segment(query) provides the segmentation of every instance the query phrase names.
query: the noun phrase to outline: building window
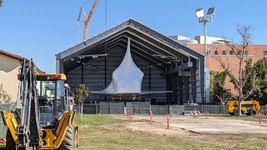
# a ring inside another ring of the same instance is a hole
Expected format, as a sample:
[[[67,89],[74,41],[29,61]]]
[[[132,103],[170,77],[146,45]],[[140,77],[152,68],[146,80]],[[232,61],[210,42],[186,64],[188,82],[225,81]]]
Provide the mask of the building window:
[[[248,55],[248,53],[249,52],[245,51],[245,55]]]
[[[264,56],[267,56],[267,51],[262,52],[264,53]]]
[[[230,51],[230,55],[233,55],[234,53],[234,51]]]
[[[208,56],[211,55],[211,52],[212,51],[208,50]]]
[[[240,51],[237,51],[237,55],[240,55]]]
[[[218,55],[218,51],[214,51],[216,52],[213,54]]]
[[[222,51],[222,55],[226,55],[226,52],[224,51]]]

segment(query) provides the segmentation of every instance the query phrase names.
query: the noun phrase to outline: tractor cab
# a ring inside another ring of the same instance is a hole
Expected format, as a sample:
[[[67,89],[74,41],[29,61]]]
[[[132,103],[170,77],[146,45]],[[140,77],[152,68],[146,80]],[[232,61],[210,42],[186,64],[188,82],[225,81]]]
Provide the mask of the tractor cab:
[[[66,89],[64,86],[64,81],[66,81],[66,76],[63,74],[37,74],[37,82],[36,87],[37,91],[37,95],[39,103],[39,113],[40,113],[39,117],[40,125],[44,127],[45,126],[50,126],[56,124],[59,119],[62,115],[67,109],[67,104],[66,100],[67,98]]]

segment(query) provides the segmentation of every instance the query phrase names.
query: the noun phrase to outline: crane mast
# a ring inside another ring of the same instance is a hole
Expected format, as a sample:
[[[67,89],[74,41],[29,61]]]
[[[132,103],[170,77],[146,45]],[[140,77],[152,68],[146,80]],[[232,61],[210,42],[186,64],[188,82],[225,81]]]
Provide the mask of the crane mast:
[[[83,6],[81,7],[81,11],[82,11],[86,21],[80,20],[80,16],[78,20],[78,21],[86,23],[85,24],[84,30],[83,41],[86,41],[88,35],[89,23],[92,16],[97,5],[99,1],[100,0],[95,0],[95,1],[88,16],[86,14],[83,8]]]

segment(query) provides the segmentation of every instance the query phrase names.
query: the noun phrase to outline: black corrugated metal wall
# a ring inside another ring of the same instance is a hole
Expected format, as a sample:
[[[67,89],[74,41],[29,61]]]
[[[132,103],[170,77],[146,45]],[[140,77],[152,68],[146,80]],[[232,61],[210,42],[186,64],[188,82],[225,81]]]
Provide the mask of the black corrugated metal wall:
[[[120,47],[116,47],[107,52],[108,55],[106,59],[106,86],[105,85],[105,57],[99,57],[88,61],[85,65],[81,65],[72,70],[68,71],[66,74],[68,79],[67,81],[71,88],[71,90],[75,90],[75,86],[76,87],[83,83],[92,91],[96,91],[103,90],[111,82],[112,76],[113,71],[119,66],[123,59],[126,51],[127,50]],[[132,56],[134,61],[139,68],[144,72],[144,76],[142,84],[142,91],[167,91],[166,82],[166,77],[162,76],[163,71],[140,57],[139,57],[132,52]],[[166,98],[167,98],[166,94],[158,94],[154,95],[146,95],[141,98],[150,103],[150,98],[156,98],[158,103],[163,102],[161,103],[166,103]],[[95,95],[91,94],[84,102],[96,101],[98,102],[105,101],[105,96],[101,95]],[[107,95],[106,100],[108,101],[112,100]]]

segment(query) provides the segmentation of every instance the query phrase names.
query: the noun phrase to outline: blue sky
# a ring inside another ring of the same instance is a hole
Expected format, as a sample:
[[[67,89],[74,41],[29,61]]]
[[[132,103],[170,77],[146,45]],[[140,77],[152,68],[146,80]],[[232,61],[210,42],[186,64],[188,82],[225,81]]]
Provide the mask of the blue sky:
[[[222,37],[223,35],[237,43],[241,41],[236,31],[236,23],[252,26],[253,44],[267,44],[267,19],[266,15],[267,1],[263,0],[252,1],[252,0],[196,0],[106,0],[107,4],[107,29],[117,25],[131,18],[132,18],[167,36],[176,35],[188,36],[192,39],[198,35],[203,35],[203,24],[198,23],[195,13],[195,9],[200,8],[204,8],[205,14],[210,7],[216,7],[216,14],[213,18],[213,22],[208,23],[208,36]],[[28,58],[32,58],[39,69],[49,73],[55,73],[56,63],[56,59],[55,54],[77,44],[82,39],[83,27],[82,23],[80,27],[80,32],[77,28],[77,21],[80,10],[80,7],[88,0],[3,0],[4,2],[0,10],[0,49]],[[91,19],[89,26],[89,38],[105,31],[105,0],[100,0],[98,5]],[[94,0],[90,0],[84,7],[87,14],[88,14],[93,4]]]

